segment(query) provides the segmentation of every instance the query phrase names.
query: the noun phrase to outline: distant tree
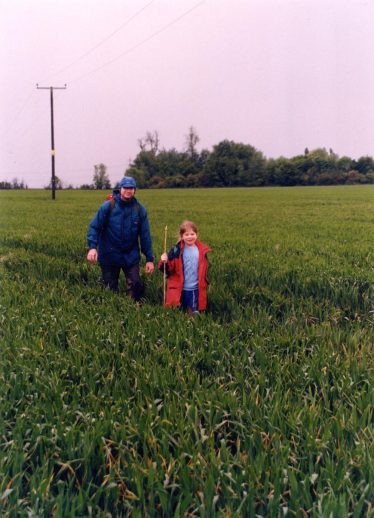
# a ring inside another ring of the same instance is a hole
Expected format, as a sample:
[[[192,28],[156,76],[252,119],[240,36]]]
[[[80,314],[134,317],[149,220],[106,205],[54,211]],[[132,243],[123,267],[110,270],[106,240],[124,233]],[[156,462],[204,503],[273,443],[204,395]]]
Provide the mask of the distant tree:
[[[24,180],[19,181],[18,178],[13,178],[11,184],[11,189],[26,189],[28,188],[26,184],[25,185]]]
[[[370,173],[367,173],[365,176],[365,182],[369,184],[374,184],[374,172]]]
[[[79,188],[79,189],[84,190],[91,190],[95,188],[93,184],[82,184]]]
[[[355,165],[355,169],[360,173],[365,175],[369,173],[374,173],[374,161],[372,157],[368,156],[362,156],[364,157],[360,157]]]
[[[236,143],[232,141],[224,140],[214,147],[212,152],[206,162],[202,175],[202,183],[206,186],[249,186],[262,185],[264,181],[265,159],[262,154],[252,146],[240,143]]]
[[[346,156],[342,156],[337,160],[337,164],[338,170],[342,173],[347,173],[354,168],[353,162],[351,158]]]
[[[302,184],[304,185],[308,184],[309,180],[308,171],[304,165],[300,155],[290,159],[282,157],[274,161],[275,168],[273,172],[273,176],[275,180],[275,185],[284,186],[293,186]]]
[[[107,171],[107,167],[102,163],[99,164],[94,166],[93,184],[95,189],[100,190],[106,189],[110,189],[111,188],[111,184]]]
[[[298,155],[290,159],[287,159],[288,169],[286,173],[283,178],[281,185],[284,186],[303,185],[307,185],[314,182],[311,177],[310,172],[313,165],[313,161],[309,152],[307,155]]]
[[[159,136],[157,131],[156,130],[153,132],[147,131],[145,137],[138,139],[138,144],[140,148],[141,151],[148,151],[153,154],[155,155],[158,153],[159,149]]]
[[[311,153],[313,161],[313,167],[316,185],[321,183],[321,178],[326,180],[325,183],[327,183],[327,179],[330,178],[330,184],[342,183],[339,180],[338,157],[331,148],[328,153],[325,148],[318,148]]]
[[[173,148],[168,150],[159,148],[158,132],[148,132],[144,138],[138,140],[140,151],[125,173],[135,178],[140,188],[220,186],[257,186],[274,185],[285,186],[308,185],[331,185],[349,183],[374,183],[374,160],[371,156],[362,157],[357,161],[345,156],[340,158],[331,148],[304,149],[304,153],[290,158],[281,157],[274,159],[266,159],[262,153],[251,145],[225,140],[214,146],[212,151],[204,149],[199,153],[196,148],[199,138],[195,129],[191,126],[185,138],[185,149],[181,152]]]
[[[55,176],[55,188],[56,190],[60,190],[63,189],[63,181],[57,176]],[[51,179],[49,183],[46,187],[45,185],[45,189],[50,190],[52,189],[52,181]]]
[[[347,176],[346,183],[349,184],[365,183],[365,176],[358,171],[356,170],[352,170],[350,171],[349,171]]]
[[[138,188],[144,188],[148,187],[148,182],[149,178],[146,178],[146,173],[143,167],[140,167],[136,165],[129,165],[131,166],[127,169],[125,174],[134,178],[136,182]]]
[[[139,152],[133,162],[127,170],[126,174],[135,178],[139,187],[142,188],[154,187],[159,188],[163,186],[176,186],[178,183],[178,187],[198,185],[197,177],[201,173],[203,165],[206,159],[205,151],[202,157],[198,154],[192,159],[186,152],[180,152],[173,148],[169,150],[162,149],[156,155],[154,152],[144,150]],[[171,179],[177,176],[185,179],[183,180],[179,179],[175,182]]]
[[[158,175],[163,178],[178,176],[187,177],[196,173],[197,163],[196,158],[192,158],[185,152],[179,152],[174,148],[170,150],[162,150],[157,157],[157,165]]]
[[[319,148],[309,151],[307,155],[299,155],[289,159],[292,166],[292,181],[289,177],[283,185],[318,185],[319,183],[328,184],[333,184],[338,183],[337,174],[337,155],[335,155],[331,149],[328,151],[324,148]]]
[[[166,179],[159,176],[155,176],[153,177],[152,177],[149,183],[149,187],[152,188],[161,188],[166,187]]]
[[[186,186],[185,182],[185,178],[181,175],[175,175],[167,178],[166,181],[165,185],[166,187],[175,188],[181,188]]]
[[[272,185],[279,186],[283,185],[284,179],[288,173],[289,169],[289,159],[284,157],[280,157],[275,159],[269,159],[266,164],[266,176],[265,185]]]
[[[197,156],[197,152],[196,147],[200,139],[194,127],[190,125],[189,131],[185,138],[185,146],[186,152],[190,159],[195,159]]]
[[[330,157],[335,158],[333,159],[338,159],[338,155],[334,152],[332,148],[329,148],[329,153]]]
[[[150,151],[142,150],[138,154],[133,162],[126,171],[126,175],[134,177],[137,182],[137,184],[140,188],[149,187],[149,183],[151,178],[158,175],[158,171],[157,158],[154,152]]]

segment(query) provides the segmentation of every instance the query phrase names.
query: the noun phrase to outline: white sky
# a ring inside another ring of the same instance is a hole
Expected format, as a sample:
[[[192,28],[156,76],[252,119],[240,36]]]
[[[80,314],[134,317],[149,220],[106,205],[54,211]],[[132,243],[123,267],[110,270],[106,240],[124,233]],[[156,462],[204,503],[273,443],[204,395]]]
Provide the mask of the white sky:
[[[50,134],[50,98],[48,90],[37,90],[35,86],[62,86],[66,83],[68,89],[54,91],[56,174],[67,184],[91,183],[95,164],[102,162],[107,165],[112,183],[121,178],[129,163],[139,151],[137,141],[148,131],[158,130],[161,148],[183,150],[188,127],[194,126],[200,137],[199,149],[210,149],[224,138],[253,145],[268,157],[293,156],[318,147],[332,148],[336,153],[354,158],[374,154],[374,0],[33,0],[0,0],[0,180],[23,179],[31,188],[47,185],[51,175]]]

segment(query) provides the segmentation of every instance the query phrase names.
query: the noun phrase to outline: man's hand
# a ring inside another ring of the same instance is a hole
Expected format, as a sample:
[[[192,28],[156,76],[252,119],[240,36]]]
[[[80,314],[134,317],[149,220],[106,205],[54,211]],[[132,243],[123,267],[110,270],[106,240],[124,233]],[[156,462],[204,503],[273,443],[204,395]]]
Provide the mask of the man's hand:
[[[96,249],[90,249],[88,252],[87,256],[87,260],[92,263],[97,262],[97,258],[98,254]]]
[[[145,266],[145,273],[148,274],[152,274],[154,271],[154,263],[152,262],[147,262]]]

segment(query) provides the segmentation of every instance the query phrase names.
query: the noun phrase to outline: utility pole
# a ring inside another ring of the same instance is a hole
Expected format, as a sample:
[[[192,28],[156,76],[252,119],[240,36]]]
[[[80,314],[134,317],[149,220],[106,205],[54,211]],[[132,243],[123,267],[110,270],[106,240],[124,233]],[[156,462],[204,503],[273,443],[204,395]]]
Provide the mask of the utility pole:
[[[52,197],[53,201],[56,198],[55,193],[55,157],[54,134],[54,125],[53,102],[53,90],[58,89],[66,89],[67,85],[65,83],[64,87],[52,87],[54,86],[46,87],[40,87],[37,83],[36,85],[37,89],[45,89],[50,90],[50,99],[51,121],[51,148],[52,170],[51,179]]]

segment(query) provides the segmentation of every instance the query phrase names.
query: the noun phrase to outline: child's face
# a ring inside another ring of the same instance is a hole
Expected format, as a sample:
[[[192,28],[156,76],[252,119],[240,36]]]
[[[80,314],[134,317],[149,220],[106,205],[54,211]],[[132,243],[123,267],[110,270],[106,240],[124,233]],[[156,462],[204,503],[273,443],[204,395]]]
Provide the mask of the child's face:
[[[184,243],[189,246],[193,246],[195,244],[197,237],[198,237],[196,232],[190,228],[189,228],[182,234],[181,238]]]

